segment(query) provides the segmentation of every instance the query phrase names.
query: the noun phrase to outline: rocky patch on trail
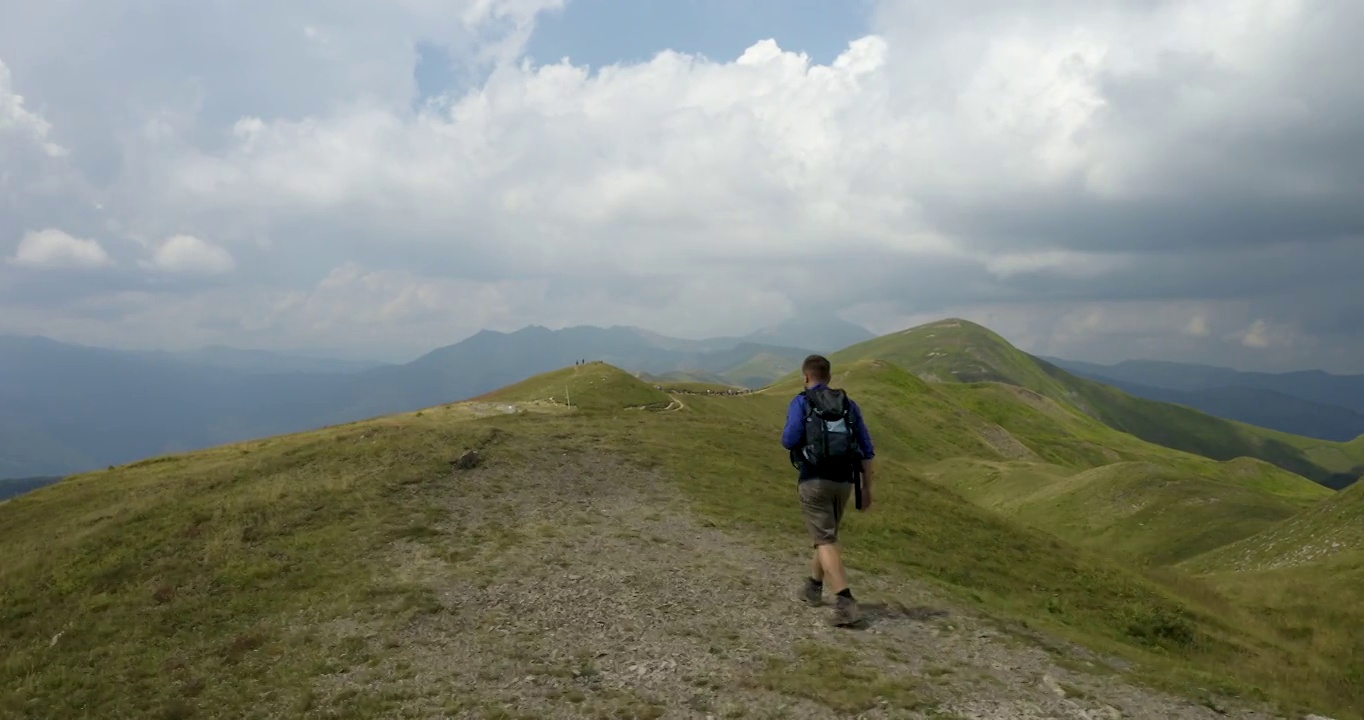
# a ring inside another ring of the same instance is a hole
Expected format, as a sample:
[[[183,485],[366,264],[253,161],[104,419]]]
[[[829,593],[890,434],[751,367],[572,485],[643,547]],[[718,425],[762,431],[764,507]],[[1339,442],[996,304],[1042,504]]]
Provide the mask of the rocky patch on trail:
[[[792,536],[792,553],[773,556],[690,515],[665,480],[616,458],[543,452],[528,464],[504,462],[493,452],[464,473],[469,482],[440,486],[441,518],[424,537],[394,542],[388,562],[394,577],[425,592],[427,606],[396,633],[354,632],[375,661],[327,677],[315,690],[313,706],[325,713],[359,694],[387,698],[394,716],[425,718],[535,717],[540,718],[934,718],[1095,720],[1113,718],[1212,720],[1227,717],[1210,708],[1130,684],[1113,672],[1090,674],[1059,665],[1045,648],[1001,630],[999,625],[949,607],[936,595],[913,582],[849,572],[867,617],[862,629],[834,629],[824,622],[831,608],[809,608],[796,600],[807,559],[802,537]],[[1273,717],[1237,708],[1231,715],[1248,720]]]

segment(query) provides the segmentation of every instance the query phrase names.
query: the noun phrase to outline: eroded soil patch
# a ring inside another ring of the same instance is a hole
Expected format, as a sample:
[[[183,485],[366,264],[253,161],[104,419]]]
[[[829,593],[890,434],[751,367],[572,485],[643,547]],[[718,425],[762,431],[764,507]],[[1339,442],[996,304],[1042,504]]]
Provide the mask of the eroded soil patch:
[[[824,624],[829,608],[808,608],[796,600],[806,560],[803,537],[792,537],[792,554],[774,557],[692,517],[665,478],[616,458],[545,450],[535,457],[506,461],[495,452],[478,467],[440,481],[433,521],[390,546],[386,571],[411,594],[405,621],[396,629],[346,628],[353,652],[367,660],[319,678],[309,703],[316,716],[348,716],[363,706],[371,716],[434,718],[831,718],[1222,718],[1215,710],[1126,683],[1118,673],[1090,674],[1058,665],[1052,653],[956,609],[917,583],[850,572],[853,585],[869,618],[862,630],[835,629]],[[1237,710],[1237,718],[1271,717]]]

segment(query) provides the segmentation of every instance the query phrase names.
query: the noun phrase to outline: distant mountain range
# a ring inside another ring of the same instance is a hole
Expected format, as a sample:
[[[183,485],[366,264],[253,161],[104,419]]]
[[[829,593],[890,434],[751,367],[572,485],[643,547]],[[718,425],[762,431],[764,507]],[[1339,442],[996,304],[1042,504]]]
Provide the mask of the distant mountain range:
[[[487,330],[403,364],[381,364],[212,347],[190,352],[125,351],[68,344],[41,337],[0,336],[0,479],[59,476],[159,455],[331,425],[462,400],[582,360],[601,360],[652,380],[668,378],[757,388],[793,371],[810,351],[835,355],[841,350],[876,338],[865,328],[834,318],[797,319],[744,336],[694,340],[671,337],[633,327],[580,326],[555,330],[533,325],[508,333]],[[1134,361],[1107,366],[1046,357],[1048,363],[1140,398],[1187,406],[1216,416],[1303,436],[1346,441],[1364,433],[1364,376],[1340,376],[1317,372],[1270,374],[1164,362]],[[1001,380],[995,368],[1021,363],[1022,354],[1017,358],[986,357],[950,366],[952,380]],[[980,345],[1001,353],[999,343]]]
[[[1053,358],[1044,358],[1068,371],[1112,386],[1139,397],[1191,407],[1217,416],[1294,434],[1346,442],[1364,434],[1364,375],[1336,375],[1320,371],[1277,373],[1244,372],[1227,368],[1160,361],[1126,361],[1112,366]]]
[[[0,479],[0,502],[22,494],[55,483],[63,478],[56,476],[36,477],[9,479]]]
[[[600,360],[644,374],[687,373],[745,387],[761,386],[792,370],[809,352],[832,352],[875,335],[855,324],[831,317],[793,320],[741,337],[694,340],[674,338],[632,327],[574,327],[555,330],[533,325],[508,333],[487,330],[403,364],[365,363],[218,347],[180,353],[112,350],[64,343],[41,337],[0,336],[0,478],[63,475],[154,456],[252,438],[287,433],[462,400],[580,360]]]

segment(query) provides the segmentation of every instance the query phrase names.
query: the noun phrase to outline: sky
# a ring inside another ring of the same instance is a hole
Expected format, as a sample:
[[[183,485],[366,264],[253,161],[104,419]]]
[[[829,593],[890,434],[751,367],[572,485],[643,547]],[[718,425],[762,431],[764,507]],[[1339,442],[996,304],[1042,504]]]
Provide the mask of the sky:
[[[952,315],[982,322],[1030,352],[1103,362],[1154,357],[1251,369],[1364,372],[1364,88],[1363,4],[1328,0],[1139,0],[940,3],[935,0],[308,0],[189,4],[173,0],[0,0],[0,333],[36,334],[98,346],[180,349],[216,344],[402,361],[485,328],[629,324],[684,338],[740,334],[802,314],[832,312],[881,334]]]

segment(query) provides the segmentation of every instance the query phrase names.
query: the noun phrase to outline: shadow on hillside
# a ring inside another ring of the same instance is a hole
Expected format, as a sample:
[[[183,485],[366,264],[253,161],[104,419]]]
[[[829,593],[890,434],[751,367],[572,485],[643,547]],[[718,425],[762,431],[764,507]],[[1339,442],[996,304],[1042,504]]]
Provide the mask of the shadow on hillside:
[[[913,622],[925,622],[941,617],[945,617],[950,614],[948,610],[926,606],[907,607],[898,603],[858,602],[862,617],[862,621],[855,627],[862,629],[878,622],[901,620]]]

